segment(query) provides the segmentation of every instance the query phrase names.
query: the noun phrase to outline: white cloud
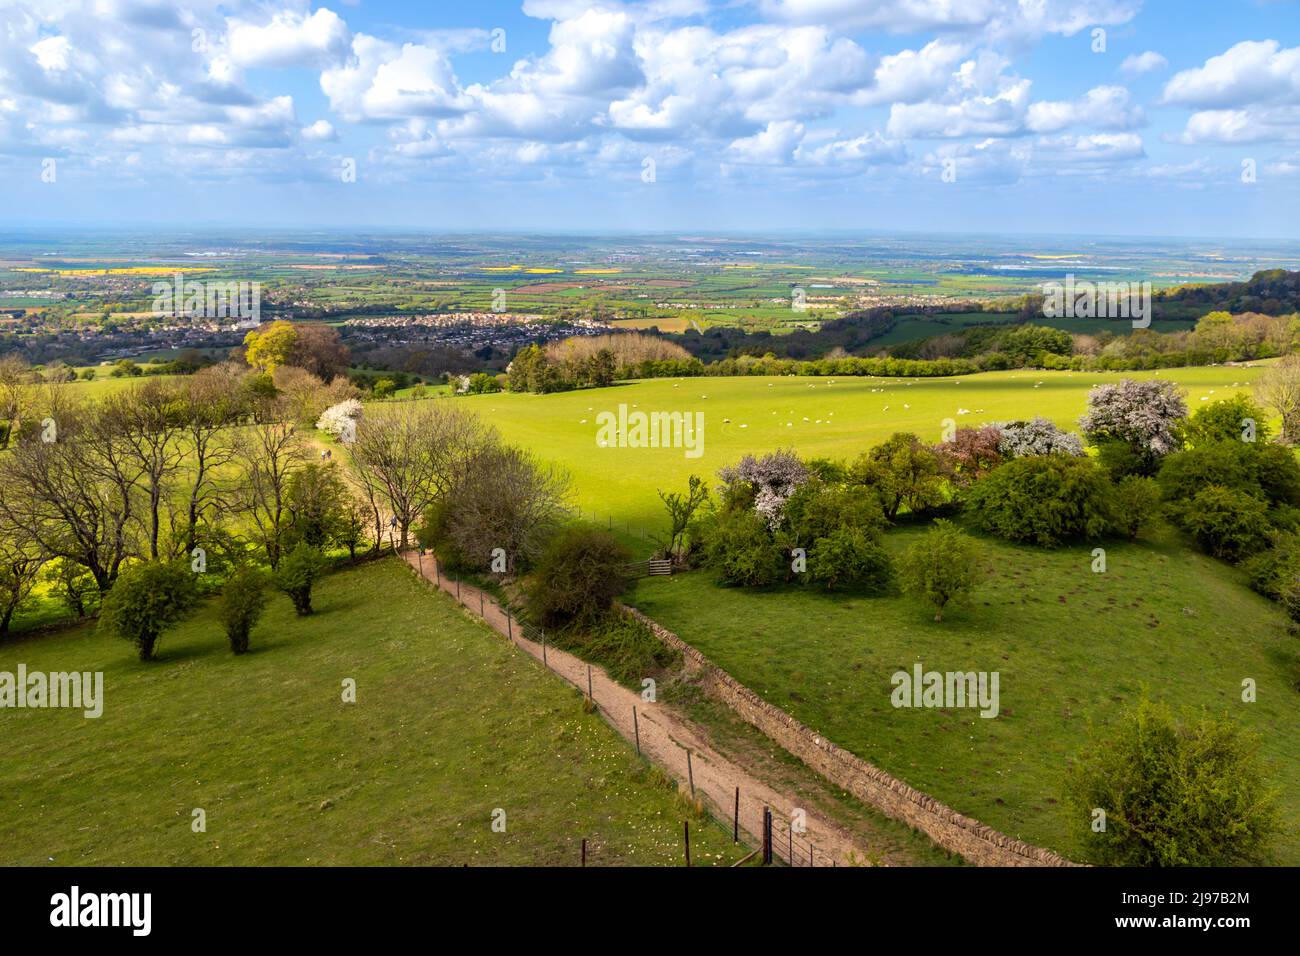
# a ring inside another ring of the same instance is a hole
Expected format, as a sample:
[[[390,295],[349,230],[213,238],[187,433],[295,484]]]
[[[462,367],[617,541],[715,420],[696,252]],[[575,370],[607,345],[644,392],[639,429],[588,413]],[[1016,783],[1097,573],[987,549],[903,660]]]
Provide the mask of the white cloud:
[[[1286,141],[1300,139],[1300,106],[1278,106],[1274,107],[1198,111],[1190,116],[1182,133],[1172,137],[1172,141],[1188,145],[1217,144],[1231,144],[1274,141]]]
[[[1127,56],[1121,65],[1120,71],[1127,76],[1136,76],[1165,69],[1169,66],[1167,58],[1155,51],[1146,51],[1140,54],[1134,54]]]
[[[1084,126],[1113,130],[1125,130],[1135,128],[1144,122],[1142,109],[1129,105],[1130,93],[1124,87],[1102,86],[1091,89],[1080,99],[1072,101],[1042,101],[1033,103],[1029,106],[1026,117],[1027,128],[1035,132],[1054,132],[1073,126]]]
[[[1276,40],[1238,42],[1222,54],[1212,57],[1201,67],[1180,71],[1171,78],[1164,89],[1162,100],[1165,104],[1207,108],[1228,108],[1272,101],[1300,101],[1300,47],[1283,49]]]
[[[351,37],[348,27],[338,15],[326,8],[321,8],[309,15],[293,11],[283,11],[273,14],[269,22],[259,25],[237,18],[230,18],[227,23],[227,45],[231,62],[243,68],[256,67],[322,66],[338,63],[348,53]]]
[[[405,119],[414,116],[445,116],[458,114],[471,107],[471,102],[461,89],[449,61],[441,50],[425,45],[409,43],[400,46],[365,34],[357,34],[352,41],[352,56],[347,64],[322,71],[319,82],[333,110],[352,122]]]

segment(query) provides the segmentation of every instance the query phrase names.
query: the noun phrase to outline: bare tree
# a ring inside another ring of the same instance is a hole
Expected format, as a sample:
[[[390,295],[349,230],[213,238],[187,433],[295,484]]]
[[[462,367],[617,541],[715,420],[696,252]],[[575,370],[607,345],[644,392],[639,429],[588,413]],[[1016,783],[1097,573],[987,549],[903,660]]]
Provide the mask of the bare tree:
[[[1254,388],[1255,397],[1262,404],[1278,413],[1282,420],[1282,431],[1279,439],[1282,444],[1293,445],[1300,443],[1300,355],[1285,355],[1256,381]]]
[[[154,378],[112,394],[102,400],[96,419],[96,427],[105,442],[112,442],[121,450],[121,456],[133,471],[143,499],[142,518],[145,524],[145,538],[148,558],[155,561],[160,557],[164,512],[170,508],[175,481],[186,453],[181,438],[186,433],[182,391],[170,381]]]
[[[42,426],[22,429],[0,461],[0,521],[26,530],[45,556],[65,558],[87,568],[102,593],[110,589],[124,560],[138,551],[132,533],[139,468],[125,451],[114,427],[94,409],[71,398],[62,388],[50,387],[41,394],[40,409],[29,424]]]
[[[294,473],[306,463],[307,456],[292,422],[269,421],[247,426],[235,445],[234,458],[240,470],[233,496],[240,513],[246,516],[256,530],[272,568],[277,568],[284,551],[284,545],[291,526],[288,496],[289,483]]]
[[[185,436],[189,479],[184,534],[184,548],[188,553],[197,545],[201,526],[212,521],[213,513],[222,507],[221,490],[216,478],[222,468],[233,459],[235,448],[234,426],[245,411],[241,383],[243,372],[232,364],[225,363],[201,371],[189,377],[182,388],[181,402]]]
[[[479,450],[472,456],[464,473],[446,498],[446,533],[463,562],[481,568],[490,568],[494,550],[501,549],[505,559],[505,572],[512,574],[525,570],[537,560],[564,513],[568,484],[568,475],[554,466],[544,464],[522,449],[494,443]]]
[[[410,529],[436,499],[457,483],[475,454],[490,443],[494,434],[475,414],[450,401],[398,403],[370,412],[358,423],[351,447],[352,466],[367,496],[377,524],[380,520],[381,507],[396,520],[402,550],[408,546]]]

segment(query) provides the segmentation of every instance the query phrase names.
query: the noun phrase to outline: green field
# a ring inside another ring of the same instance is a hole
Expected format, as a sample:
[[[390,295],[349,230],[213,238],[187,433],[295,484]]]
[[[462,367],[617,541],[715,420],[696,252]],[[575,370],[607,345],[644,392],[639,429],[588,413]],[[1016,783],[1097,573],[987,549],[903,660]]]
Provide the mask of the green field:
[[[931,379],[772,377],[713,377],[647,380],[606,388],[545,395],[503,393],[459,398],[497,426],[506,438],[570,469],[576,501],[582,507],[646,529],[660,530],[665,520],[657,489],[680,490],[691,473],[713,480],[719,468],[746,454],[787,447],[807,456],[853,457],[897,431],[912,431],[927,441],[939,441],[947,418],[962,426],[1043,415],[1072,430],[1085,410],[1088,390],[1094,384],[1159,375],[1185,386],[1189,408],[1246,389],[1260,372],[1259,367],[1198,367],[1151,373],[1054,372],[1023,370]],[[700,458],[687,458],[683,449],[599,447],[596,442],[598,413],[616,412],[622,402],[631,410],[704,412],[704,449]]]
[[[1059,802],[1066,763],[1088,741],[1090,721],[1102,729],[1143,691],[1178,706],[1226,711],[1260,732],[1290,827],[1278,847],[1283,862],[1300,864],[1300,738],[1300,658],[1278,608],[1246,588],[1239,571],[1195,552],[1165,529],[1156,542],[1107,542],[1109,571],[1091,573],[1091,545],[1052,551],[986,540],[992,570],[976,601],[936,626],[925,609],[904,598],[837,598],[795,588],[763,592],[718,588],[705,571],[642,583],[633,601],[745,683],[831,739],[955,807],[1015,836],[1066,852],[1077,852]],[[714,378],[646,381],[607,389],[542,396],[501,394],[468,399],[506,435],[572,471],[576,500],[586,512],[612,514],[614,522],[662,532],[665,519],[655,489],[681,489],[692,472],[709,477],[744,453],[789,447],[806,456],[852,457],[897,430],[912,431],[929,441],[939,441],[945,417],[965,425],[1043,415],[1074,429],[1092,384],[1159,375],[1183,385],[1190,409],[1248,388],[1260,368],[1213,367],[1121,374],[1016,371],[946,379]],[[894,710],[889,704],[890,675],[919,661],[928,669],[1000,671],[1003,712],[990,721],[966,712]],[[596,414],[622,404],[642,410],[705,411],[705,452],[689,460],[680,449],[620,449],[596,447]],[[1240,703],[1241,681],[1249,676],[1260,685],[1259,703]],[[917,529],[904,525],[887,536],[890,549],[902,549]]]
[[[24,865],[336,865],[361,864],[578,865],[584,837],[591,865],[681,865],[683,803],[598,716],[582,712],[580,695],[429,589],[393,559],[327,576],[318,587],[317,615],[299,619],[279,594],[253,634],[253,651],[242,659],[230,655],[211,607],[163,638],[158,663],[140,664],[129,645],[84,626],[0,644],[0,671],[103,670],[105,709],[99,720],[68,710],[0,710],[0,773],[8,788],[0,833],[6,863]],[[691,826],[693,865],[732,863],[743,853],[717,825],[701,820]],[[356,680],[357,703],[341,702],[342,679]],[[191,832],[193,809],[206,810],[207,832]],[[506,810],[506,833],[489,828],[495,808]]]
[[[1232,717],[1261,735],[1272,783],[1279,788],[1287,832],[1278,842],[1279,862],[1300,864],[1300,692],[1300,656],[1278,608],[1246,588],[1238,571],[1164,537],[1153,543],[1106,542],[1108,571],[1092,573],[1092,544],[1050,551],[984,539],[989,575],[972,599],[945,612],[944,623],[933,623],[933,611],[905,597],[834,597],[796,586],[764,592],[715,586],[707,571],[647,580],[639,584],[633,602],[756,692],[835,742],[959,810],[1014,836],[1070,854],[1077,848],[1060,802],[1066,764],[1090,738],[1090,723],[1101,731],[1146,689],[1154,699]],[[891,675],[918,662],[930,671],[999,671],[1001,708],[998,717],[985,720],[974,710],[893,708]],[[919,531],[904,526],[887,534],[886,546],[897,555]],[[1258,702],[1241,702],[1241,681],[1249,677],[1258,683]]]

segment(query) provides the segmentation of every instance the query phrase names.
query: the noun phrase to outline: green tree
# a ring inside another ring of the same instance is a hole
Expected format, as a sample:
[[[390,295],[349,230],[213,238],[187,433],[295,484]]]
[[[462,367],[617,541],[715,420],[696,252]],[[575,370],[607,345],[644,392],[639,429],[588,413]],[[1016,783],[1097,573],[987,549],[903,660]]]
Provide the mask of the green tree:
[[[685,495],[675,492],[669,494],[660,489],[658,493],[668,512],[670,522],[668,551],[670,556],[675,558],[680,554],[686,531],[701,505],[707,500],[709,494],[707,485],[699,476],[691,475],[688,480],[688,488]]]
[[[245,360],[250,367],[269,373],[282,366],[288,364],[298,339],[297,331],[290,321],[278,320],[249,331],[243,341],[245,348]]]
[[[1271,434],[1265,410],[1247,396],[1239,393],[1229,398],[1216,401],[1200,407],[1183,426],[1183,441],[1195,449],[1215,442],[1226,441],[1266,442]]]
[[[869,532],[861,528],[845,526],[832,531],[825,536],[815,539],[808,555],[809,579],[828,591],[854,590],[877,593],[886,591],[893,582],[893,566],[887,553]]]
[[[1098,737],[1079,757],[1067,776],[1066,803],[1080,835],[1084,859],[1093,864],[1135,866],[1215,866],[1266,863],[1271,839],[1280,828],[1275,791],[1266,785],[1256,740],[1226,720],[1201,715],[1178,722],[1168,708],[1143,698],[1106,737]],[[1104,811],[1104,830],[1097,829],[1097,810]]]
[[[904,504],[912,513],[921,513],[937,506],[944,500],[941,462],[939,456],[915,435],[908,433],[896,433],[887,440],[861,456],[850,468],[850,481],[872,488],[878,496],[886,516],[892,521]]]
[[[1142,528],[1152,523],[1161,512],[1161,493],[1157,483],[1153,478],[1137,475],[1130,475],[1115,483],[1111,496],[1111,510],[1113,522],[1116,528],[1126,534],[1130,540],[1136,540]]]
[[[198,594],[193,572],[186,561],[165,562],[149,561],[130,565],[121,570],[111,590],[103,596],[98,626],[135,644],[141,662],[154,659],[157,644],[163,632],[184,618],[194,605]]]
[[[573,528],[561,532],[547,546],[528,581],[526,590],[529,609],[543,626],[551,627],[591,625],[606,615],[617,597],[626,589],[630,582],[627,567],[632,555],[617,539],[605,531]]]
[[[936,607],[935,622],[942,622],[944,609],[953,599],[966,595],[974,589],[984,571],[981,552],[976,542],[951,523],[942,519],[936,521],[921,539],[907,550],[899,565],[899,581],[905,593],[922,599]]]
[[[281,559],[275,573],[275,585],[290,597],[298,615],[304,616],[312,614],[312,589],[325,567],[324,555],[304,541],[299,543]]]
[[[1018,458],[1005,463],[974,483],[967,495],[966,508],[982,529],[1011,540],[1031,542],[1050,547],[1067,540],[1096,537],[1109,531],[1111,483],[1090,459],[1057,454]]]
[[[242,564],[235,569],[223,587],[218,603],[218,612],[233,654],[240,655],[247,652],[251,630],[263,612],[268,600],[266,574],[250,564]]]

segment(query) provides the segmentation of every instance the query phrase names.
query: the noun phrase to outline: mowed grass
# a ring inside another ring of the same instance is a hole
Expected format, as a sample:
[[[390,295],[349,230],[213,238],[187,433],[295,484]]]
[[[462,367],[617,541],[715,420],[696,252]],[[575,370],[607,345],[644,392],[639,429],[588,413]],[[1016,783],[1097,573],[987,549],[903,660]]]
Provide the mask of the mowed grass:
[[[328,575],[318,586],[315,616],[298,619],[284,596],[276,594],[245,658],[231,656],[211,607],[163,638],[157,663],[140,664],[127,643],[82,627],[0,644],[0,671],[103,670],[105,690],[104,716],[94,720],[70,710],[0,709],[0,774],[6,794],[0,818],[0,863],[14,865],[329,865],[360,864],[579,865],[581,840],[587,837],[589,865],[681,865],[683,804],[597,715],[582,713],[580,695],[423,584],[394,559]],[[742,853],[719,826],[692,821],[692,864],[734,862]],[[206,810],[207,833],[191,832],[193,809]],[[343,679],[356,680],[357,703],[341,701]],[[506,811],[506,832],[489,828],[496,807]]]
[[[706,571],[641,581],[631,601],[758,693],[835,742],[955,808],[1014,836],[1071,854],[1089,821],[1068,820],[1060,802],[1065,768],[1095,730],[1102,734],[1143,691],[1174,706],[1225,714],[1260,735],[1270,782],[1279,789],[1286,830],[1278,842],[1278,863],[1300,865],[1300,640],[1288,634],[1281,611],[1243,585],[1239,572],[1164,536],[1156,542],[1105,542],[1107,572],[1092,573],[1092,545],[1046,550],[983,539],[989,575],[971,600],[949,608],[942,623],[933,623],[933,611],[908,597],[834,597],[797,586],[762,592],[718,587]],[[919,662],[928,670],[999,672],[1000,714],[982,719],[976,709],[896,709],[891,705],[892,675]],[[887,548],[898,555],[922,530],[905,525],[886,535]],[[1257,684],[1257,702],[1242,702],[1242,682],[1248,678]]]
[[[656,490],[682,491],[690,474],[702,475],[712,484],[719,468],[749,454],[790,447],[803,455],[851,458],[897,431],[914,432],[927,442],[941,440],[945,418],[963,426],[1042,415],[1074,431],[1092,385],[1134,378],[1164,377],[1185,386],[1189,408],[1248,389],[1262,367],[1199,367],[1158,372],[1081,373],[1022,370],[937,379],[762,377],[659,379],[551,395],[501,393],[460,398],[497,427],[507,439],[569,469],[575,501],[586,510],[659,532],[667,520]],[[630,411],[704,413],[703,450],[697,458],[687,457],[686,449],[600,447],[597,443],[599,413],[617,413],[621,403]]]

